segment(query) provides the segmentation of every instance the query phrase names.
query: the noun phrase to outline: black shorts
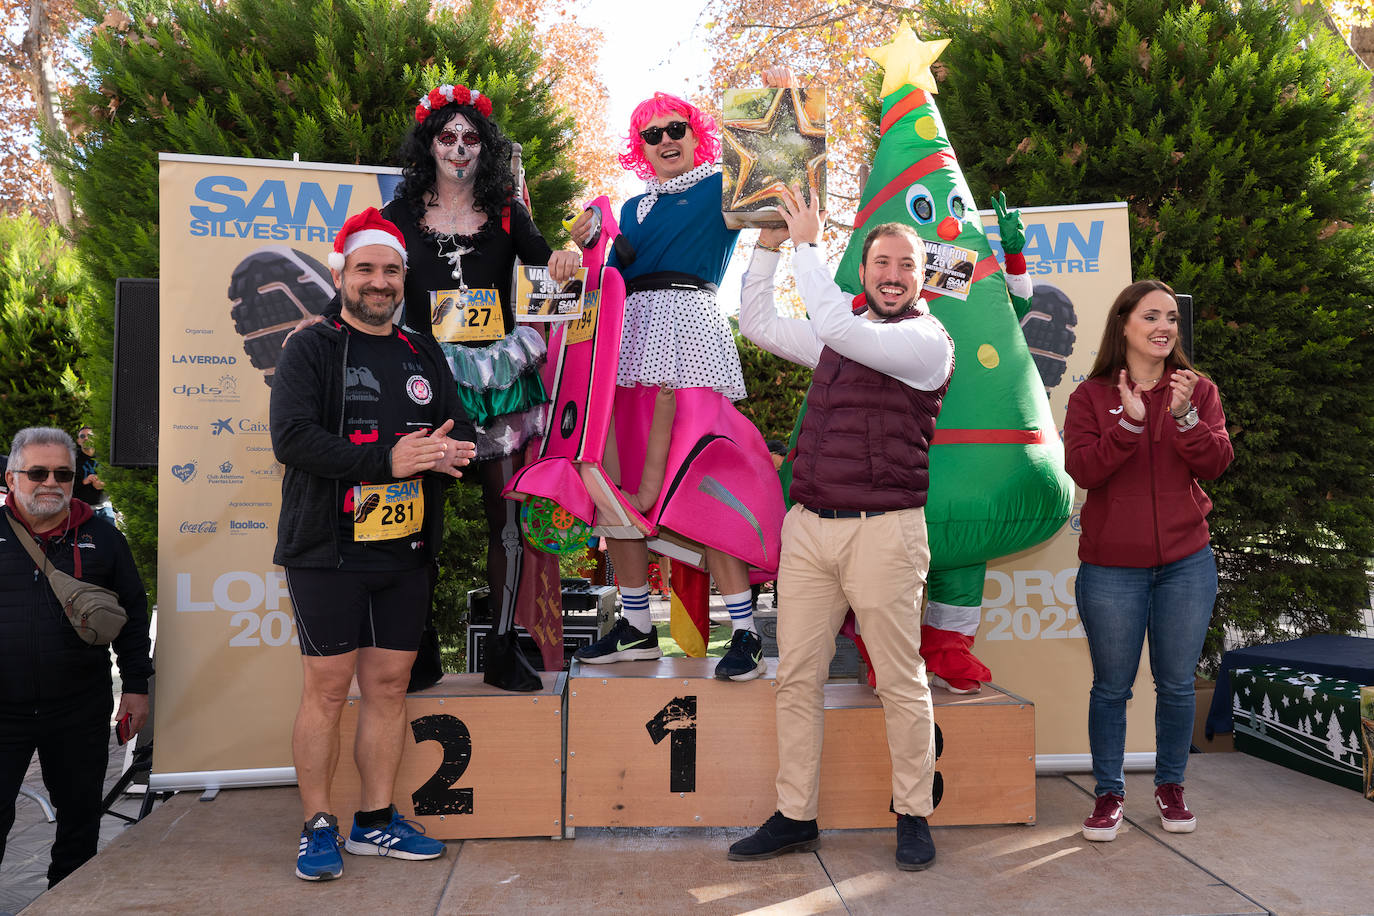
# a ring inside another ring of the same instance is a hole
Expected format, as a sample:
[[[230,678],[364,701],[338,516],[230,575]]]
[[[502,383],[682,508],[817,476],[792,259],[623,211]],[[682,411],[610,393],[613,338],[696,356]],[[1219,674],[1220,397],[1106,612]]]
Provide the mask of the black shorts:
[[[310,656],[329,656],[343,654],[365,646],[406,651],[417,651],[429,604],[429,586],[427,570],[421,567],[402,571],[350,571],[334,569],[292,568],[285,569],[287,585],[294,608],[301,653]]]

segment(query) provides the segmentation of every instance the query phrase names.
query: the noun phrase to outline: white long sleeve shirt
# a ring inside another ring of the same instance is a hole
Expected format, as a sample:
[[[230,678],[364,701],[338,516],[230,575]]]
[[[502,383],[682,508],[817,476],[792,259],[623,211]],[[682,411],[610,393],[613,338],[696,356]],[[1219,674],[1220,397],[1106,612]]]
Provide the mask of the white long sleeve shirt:
[[[810,319],[789,318],[778,315],[774,299],[774,275],[780,254],[756,247],[743,280],[739,320],[741,333],[755,344],[784,359],[814,368],[818,363],[823,348],[827,346],[845,357],[894,378],[915,389],[928,391],[940,388],[953,371],[953,344],[941,324],[934,318],[887,323],[852,314],[850,297],[833,282],[819,247],[805,246],[794,252],[793,265],[799,292]]]

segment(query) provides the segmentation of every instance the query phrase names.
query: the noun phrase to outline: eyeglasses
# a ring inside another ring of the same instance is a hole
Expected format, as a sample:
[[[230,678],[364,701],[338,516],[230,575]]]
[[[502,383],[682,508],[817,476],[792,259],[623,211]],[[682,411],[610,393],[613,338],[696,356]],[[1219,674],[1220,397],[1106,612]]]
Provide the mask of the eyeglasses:
[[[655,146],[660,143],[665,131],[670,139],[679,140],[684,137],[689,125],[687,121],[674,121],[662,126],[647,127],[638,133],[646,145]]]
[[[451,146],[461,141],[463,145],[469,147],[481,145],[481,136],[474,130],[466,130],[460,134],[451,130],[443,130],[435,137],[441,145]]]
[[[63,484],[72,482],[75,476],[75,471],[70,468],[57,468],[51,469],[46,467],[36,466],[24,470],[12,469],[15,473],[25,475],[30,482],[37,483],[44,483],[51,474],[57,483]]]

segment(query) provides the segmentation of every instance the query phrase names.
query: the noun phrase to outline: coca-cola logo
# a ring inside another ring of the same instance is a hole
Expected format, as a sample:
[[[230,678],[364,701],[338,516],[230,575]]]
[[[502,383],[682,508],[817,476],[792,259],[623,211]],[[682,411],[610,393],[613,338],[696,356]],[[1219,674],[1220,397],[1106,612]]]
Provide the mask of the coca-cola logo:
[[[194,522],[186,521],[182,522],[179,529],[181,534],[212,534],[217,532],[217,522],[212,520],[206,520],[204,521]]]

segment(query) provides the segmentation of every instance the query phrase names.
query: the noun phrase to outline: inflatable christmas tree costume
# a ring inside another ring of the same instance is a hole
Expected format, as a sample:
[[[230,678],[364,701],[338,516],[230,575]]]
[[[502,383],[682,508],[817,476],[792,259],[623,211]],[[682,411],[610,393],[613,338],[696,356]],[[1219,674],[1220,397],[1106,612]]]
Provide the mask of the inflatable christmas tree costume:
[[[922,652],[929,671],[957,690],[972,690],[992,675],[970,650],[979,624],[987,561],[1037,545],[1055,533],[1070,515],[1074,490],[1063,464],[1063,449],[1042,383],[1018,322],[1027,300],[1014,307],[1006,278],[985,236],[976,208],[934,100],[935,84],[929,68],[949,40],[921,42],[907,26],[901,26],[891,44],[867,52],[884,67],[880,140],[855,223],[855,230],[836,275],[837,284],[851,293],[862,293],[857,270],[867,229],[889,221],[913,225],[927,245],[927,288],[922,294],[955,341],[955,368],[930,451],[930,487],[926,514],[931,550],[927,613],[922,631]]]

